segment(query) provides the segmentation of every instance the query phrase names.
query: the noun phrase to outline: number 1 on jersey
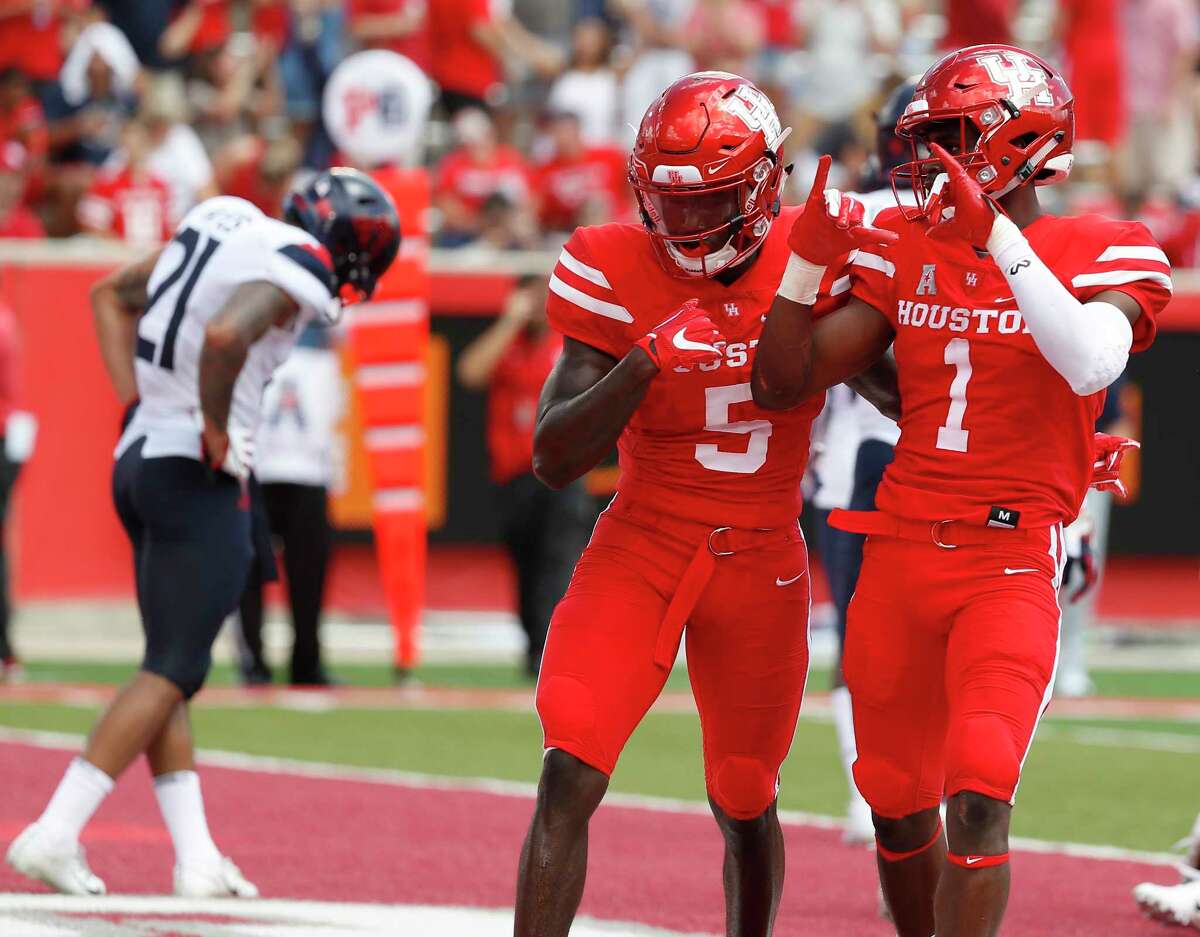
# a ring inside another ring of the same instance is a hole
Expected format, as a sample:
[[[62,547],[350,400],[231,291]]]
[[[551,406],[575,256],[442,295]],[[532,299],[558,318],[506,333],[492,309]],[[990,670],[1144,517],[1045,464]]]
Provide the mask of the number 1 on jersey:
[[[972,375],[969,340],[961,338],[954,338],[948,343],[944,352],[944,363],[955,368],[955,375],[949,388],[950,404],[946,422],[943,426],[939,427],[936,446],[939,449],[966,453],[968,446],[969,431],[962,428],[967,405],[966,394],[967,387]]]

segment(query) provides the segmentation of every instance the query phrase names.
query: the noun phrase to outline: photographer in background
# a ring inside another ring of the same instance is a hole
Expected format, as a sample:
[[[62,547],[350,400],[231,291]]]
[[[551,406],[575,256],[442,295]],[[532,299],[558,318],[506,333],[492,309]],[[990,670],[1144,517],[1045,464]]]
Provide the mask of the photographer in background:
[[[556,491],[545,487],[532,473],[532,448],[538,401],[544,383],[561,352],[561,338],[550,329],[544,312],[547,288],[545,278],[529,276],[519,280],[500,318],[461,353],[457,366],[458,381],[468,389],[488,392],[487,442],[501,520],[502,538],[516,568],[519,617],[528,640],[525,672],[533,678],[538,673],[551,615],[567,586],[594,519],[589,501],[581,481]]]

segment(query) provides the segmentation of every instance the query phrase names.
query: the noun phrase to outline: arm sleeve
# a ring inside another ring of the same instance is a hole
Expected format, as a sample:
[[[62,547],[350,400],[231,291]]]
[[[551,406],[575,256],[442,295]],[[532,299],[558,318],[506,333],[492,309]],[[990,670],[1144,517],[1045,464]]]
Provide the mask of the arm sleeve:
[[[633,335],[634,317],[622,303],[605,275],[595,262],[587,246],[584,229],[577,229],[563,248],[549,281],[547,313],[551,325],[563,335],[598,349],[618,359],[622,358],[641,335]]]
[[[1078,274],[1072,278],[1070,285],[1073,294],[1083,303],[1108,290],[1120,291],[1132,297],[1141,306],[1142,314],[1134,325],[1132,351],[1141,352],[1152,343],[1156,334],[1158,317],[1172,296],[1171,266],[1166,255],[1145,226],[1137,221],[1121,224],[1095,253],[1095,258]]]

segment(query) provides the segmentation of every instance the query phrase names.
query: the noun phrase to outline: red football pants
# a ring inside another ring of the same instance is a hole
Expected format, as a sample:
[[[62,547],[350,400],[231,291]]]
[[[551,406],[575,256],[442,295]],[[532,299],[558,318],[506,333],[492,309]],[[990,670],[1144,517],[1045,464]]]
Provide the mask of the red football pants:
[[[733,555],[700,556],[712,569],[685,621],[688,671],[701,722],[706,783],[710,797],[731,817],[748,820],[763,813],[776,798],[779,770],[792,742],[807,673],[809,590],[806,549],[797,526],[770,532],[769,543],[754,546],[754,531],[713,532],[711,528],[627,504],[618,499],[600,519],[565,596],[552,618],[537,691],[537,709],[543,726],[545,747],[564,750],[605,774],[611,774],[626,742],[663,688],[679,645],[678,634],[667,631],[669,642],[660,648],[659,638],[671,599],[700,550],[723,551],[736,539],[742,544]]]
[[[994,543],[946,548],[927,540],[872,535],[866,540],[863,565],[848,616],[843,668],[852,699],[858,757],[853,769],[857,786],[876,814],[895,819],[937,806],[943,798],[967,790],[1011,803],[1039,720],[1049,702],[1057,660],[1060,614],[1057,598],[1065,558],[1061,525],[1025,534],[1021,542],[1005,542],[1005,531],[997,531]]]

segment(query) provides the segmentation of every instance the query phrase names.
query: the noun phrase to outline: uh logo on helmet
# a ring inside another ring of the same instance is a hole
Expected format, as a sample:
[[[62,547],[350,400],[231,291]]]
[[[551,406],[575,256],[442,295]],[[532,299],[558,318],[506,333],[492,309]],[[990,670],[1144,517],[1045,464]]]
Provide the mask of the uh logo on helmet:
[[[642,120],[629,163],[629,181],[635,192],[644,224],[665,269],[676,276],[711,277],[749,257],[764,240],[780,208],[780,193],[786,172],[781,145],[791,131],[783,129],[773,104],[755,85],[743,78],[726,72],[699,72],[677,80],[650,106]]]
[[[990,44],[968,47],[946,55],[923,75],[916,87],[912,100],[896,123],[896,135],[910,142],[913,159],[892,170],[893,189],[911,188],[917,199],[913,208],[898,200],[902,212],[909,221],[928,220],[931,200],[939,187],[940,162],[928,157],[927,144],[932,135],[950,150],[987,193],[998,199],[1025,184],[1047,185],[1066,179],[1073,162],[1074,98],[1062,75],[1042,58],[1014,46]],[[952,133],[946,143],[946,128],[957,130],[957,144]]]

